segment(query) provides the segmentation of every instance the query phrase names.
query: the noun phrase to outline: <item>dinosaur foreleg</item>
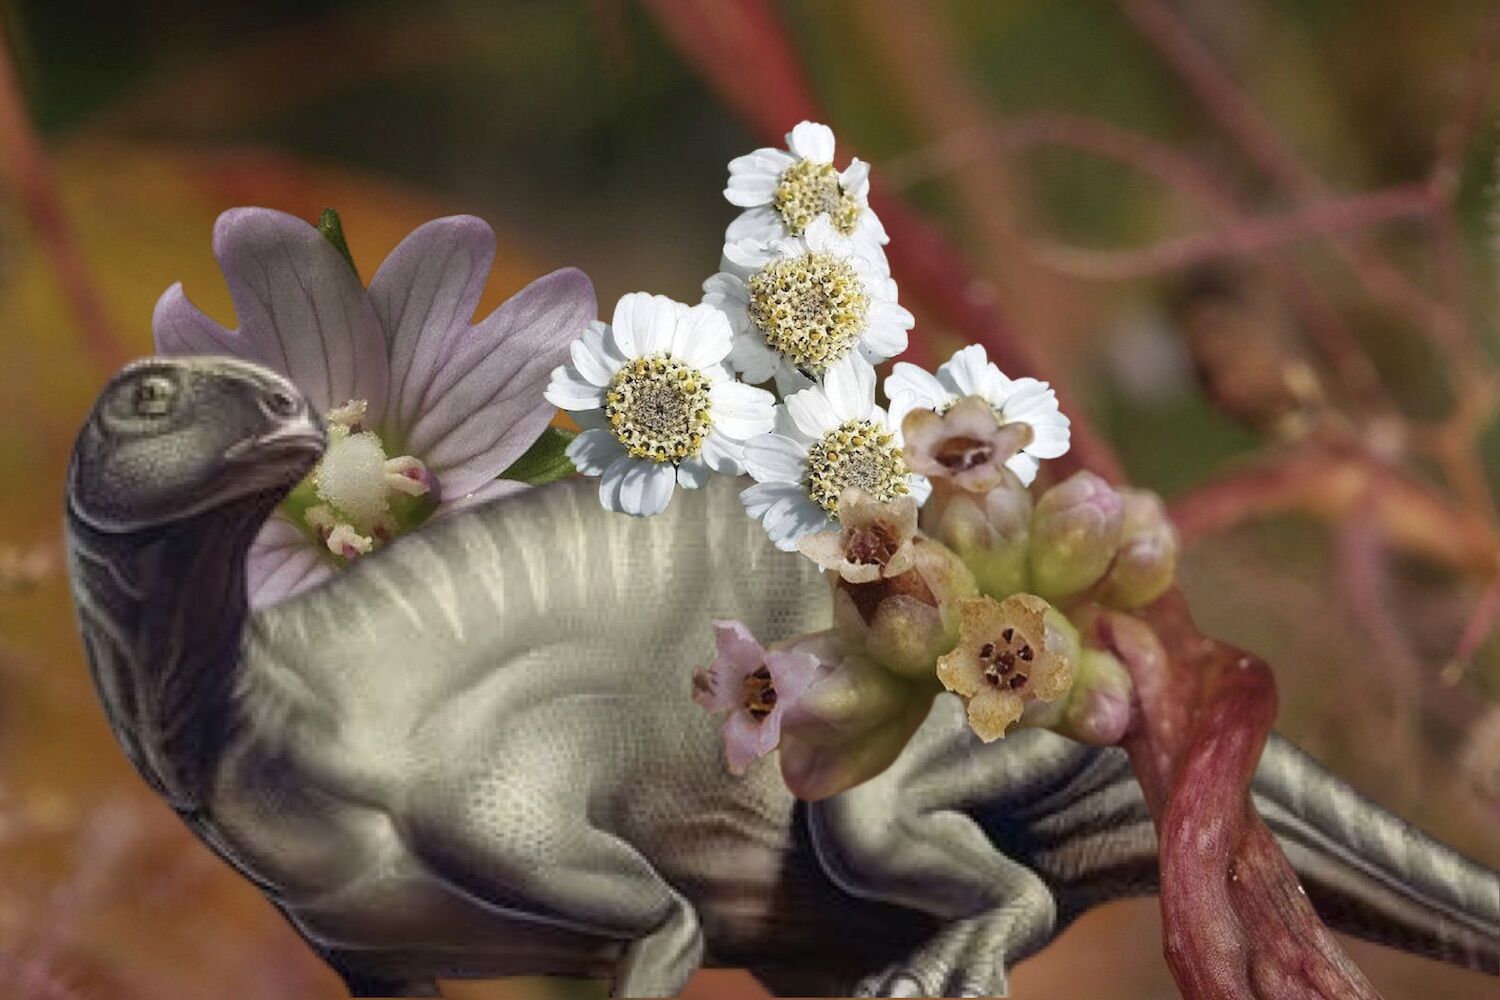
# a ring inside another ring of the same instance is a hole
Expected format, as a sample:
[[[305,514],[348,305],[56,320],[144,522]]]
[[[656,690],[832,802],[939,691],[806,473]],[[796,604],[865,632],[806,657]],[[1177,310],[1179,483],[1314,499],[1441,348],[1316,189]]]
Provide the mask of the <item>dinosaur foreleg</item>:
[[[950,741],[957,702],[940,698],[915,746],[884,774],[837,797],[808,806],[808,824],[818,859],[832,880],[850,894],[917,909],[947,922],[922,948],[860,984],[862,996],[997,996],[1006,993],[1005,961],[1015,961],[1046,943],[1056,922],[1055,904],[1050,890],[1034,872],[1004,856],[974,820],[959,809],[968,789],[946,786],[930,765],[933,752]]]

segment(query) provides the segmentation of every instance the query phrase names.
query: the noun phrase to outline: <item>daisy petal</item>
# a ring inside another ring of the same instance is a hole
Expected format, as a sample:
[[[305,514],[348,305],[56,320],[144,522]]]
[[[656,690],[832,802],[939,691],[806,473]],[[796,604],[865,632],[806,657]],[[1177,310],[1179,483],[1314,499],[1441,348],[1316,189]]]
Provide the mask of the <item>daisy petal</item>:
[[[509,299],[480,323],[459,333],[439,374],[433,379],[419,417],[402,442],[405,449],[421,457],[449,496],[473,491],[502,472],[532,444],[553,416],[553,406],[542,396],[550,375],[568,355],[570,343],[583,332],[597,312],[592,284],[582,272],[569,267],[538,279]],[[598,388],[577,375],[576,385],[598,392]]]
[[[455,216],[433,220],[412,231],[386,258],[369,283],[369,297],[384,332],[390,364],[391,396],[385,422],[396,428],[407,428],[416,420],[431,381],[442,366],[454,338],[470,325],[491,269],[495,251],[495,236],[488,225],[474,216]]]
[[[774,425],[774,397],[764,390],[738,382],[718,381],[710,388],[710,402],[715,427],[730,439],[744,440],[769,432]]]
[[[796,155],[816,163],[831,163],[835,152],[835,140],[833,132],[828,126],[808,121],[803,121],[794,127],[786,137],[789,149]]]
[[[706,484],[713,471],[702,454],[682,460],[677,466],[677,483],[685,489],[697,489]]]
[[[772,507],[782,500],[807,499],[804,489],[796,483],[782,482],[768,482],[752,485],[741,492],[740,499],[750,517],[759,519]]]
[[[306,396],[319,413],[356,397],[367,401],[370,422],[378,424],[384,412],[389,378],[386,345],[374,310],[352,267],[314,226],[286,213],[260,208],[235,208],[220,214],[213,230],[213,249],[224,273],[240,324],[238,334],[254,347],[241,355],[260,359],[289,378]]]
[[[725,232],[725,243],[735,243],[746,239],[764,243],[786,236],[786,230],[779,214],[770,205],[759,205],[745,210],[730,223]]]
[[[1014,456],[1006,463],[1006,467],[1017,476],[1023,486],[1029,486],[1034,480],[1041,464],[1038,458],[1023,451]]]
[[[996,404],[1000,401],[990,398],[988,392],[993,390],[994,384],[989,373],[990,366],[984,346],[976,344],[964,348],[955,353],[950,360],[938,368],[937,377],[956,396],[979,395]],[[999,369],[993,369],[997,375]]]
[[[627,452],[613,433],[607,430],[595,429],[584,431],[567,446],[566,454],[580,473],[587,476],[602,475],[607,467]]]
[[[784,403],[787,412],[800,432],[812,438],[817,438],[839,426],[841,420],[830,401],[824,387],[814,386],[787,396]]]
[[[733,337],[729,322],[724,313],[710,305],[700,305],[688,308],[675,325],[667,348],[674,357],[695,368],[706,369],[718,364],[730,353]]]
[[[807,457],[806,449],[795,441],[782,435],[772,433],[762,435],[746,442],[744,451],[746,470],[759,482],[779,482],[798,483],[803,479]]]
[[[743,443],[725,437],[717,431],[710,431],[705,440],[700,456],[712,470],[722,475],[737,476],[743,474]]]
[[[779,550],[789,552],[796,551],[798,539],[806,535],[834,529],[835,524],[825,510],[800,491],[796,496],[777,501],[764,515],[763,523],[768,535]]]
[[[611,324],[616,343],[625,358],[645,357],[670,348],[679,315],[686,307],[665,296],[641,292],[622,295],[615,308]]]
[[[873,405],[876,377],[874,368],[862,358],[851,353],[830,367],[824,376],[824,385],[830,405],[839,423],[850,420],[866,419]]]
[[[839,175],[840,185],[844,191],[859,201],[863,201],[868,196],[869,184],[870,165],[856,157],[851,160],[849,166]]]
[[[676,470],[670,463],[631,459],[626,459],[631,463],[624,470],[619,487],[619,503],[623,512],[638,516],[651,516],[664,511],[670,501],[675,486]]]
[[[543,394],[547,401],[558,408],[570,410],[582,410],[597,409],[604,405],[605,388],[586,380],[573,365],[560,365],[551,373],[548,385]]]

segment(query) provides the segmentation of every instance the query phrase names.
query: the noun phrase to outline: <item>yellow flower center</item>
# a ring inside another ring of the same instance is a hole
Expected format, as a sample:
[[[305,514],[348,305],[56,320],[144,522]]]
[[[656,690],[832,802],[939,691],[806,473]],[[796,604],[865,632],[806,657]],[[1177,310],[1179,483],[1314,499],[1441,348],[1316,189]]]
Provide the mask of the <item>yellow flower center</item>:
[[[606,391],[605,412],[615,435],[631,456],[663,462],[680,460],[698,454],[711,427],[709,380],[702,372],[664,354],[632,360],[617,372]]]
[[[810,446],[806,465],[809,497],[836,518],[839,497],[846,488],[859,487],[877,502],[887,502],[909,492],[908,480],[909,470],[891,432],[876,422],[865,420],[849,420]]]
[[[842,188],[837,172],[831,164],[800,160],[782,172],[773,199],[773,206],[792,235],[800,235],[818,215],[828,213],[836,231],[848,236],[854,231],[861,210],[858,202]]]
[[[818,376],[852,349],[864,328],[870,298],[852,264],[825,252],[812,252],[798,256],[775,258],[749,279],[749,314],[769,346],[804,371]]]

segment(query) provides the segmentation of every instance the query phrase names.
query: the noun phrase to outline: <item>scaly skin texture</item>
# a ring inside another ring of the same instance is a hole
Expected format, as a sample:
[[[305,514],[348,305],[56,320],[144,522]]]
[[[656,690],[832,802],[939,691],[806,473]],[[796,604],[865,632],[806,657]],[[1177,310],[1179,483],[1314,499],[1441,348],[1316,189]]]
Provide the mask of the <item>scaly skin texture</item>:
[[[359,561],[327,586],[252,616],[244,608],[243,553],[262,518],[317,458],[305,405],[286,415],[266,400],[294,390],[273,374],[245,364],[198,359],[134,365],[109,385],[80,437],[68,490],[69,548],[81,626],[103,701],[122,743],[143,775],[219,853],[258,885],[360,996],[435,995],[437,978],[541,974],[612,977],[616,996],[673,996],[701,963],[749,966],[777,991],[799,995],[1000,995],[1007,965],[1039,948],[1088,905],[1155,889],[1155,838],[1148,809],[1124,756],[1032,730],[986,747],[969,734],[956,700],[943,696],[901,760],[874,781],[813,807],[794,803],[770,758],[738,780],[725,773],[718,724],[690,701],[690,668],[712,658],[711,617],[737,617],[767,641],[827,625],[827,588],[809,561],[777,552],[739,506],[736,481],[678,495],[665,515],[642,521],[602,511],[592,482],[566,482],[442,520]],[[1500,961],[1500,880],[1363,801],[1280,740],[1271,740],[1255,780],[1257,801],[1326,916],[1342,929],[1493,973]],[[178,383],[171,413],[150,419],[120,417],[147,375]]]

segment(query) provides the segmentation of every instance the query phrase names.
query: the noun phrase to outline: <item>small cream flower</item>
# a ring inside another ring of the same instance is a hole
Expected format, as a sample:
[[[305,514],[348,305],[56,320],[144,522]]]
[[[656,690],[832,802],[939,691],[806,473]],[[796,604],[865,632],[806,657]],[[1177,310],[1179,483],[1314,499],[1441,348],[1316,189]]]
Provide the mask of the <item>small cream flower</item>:
[[[863,247],[839,235],[826,215],[812,222],[801,235],[768,244],[747,240],[725,245],[723,270],[703,283],[705,303],[723,311],[736,335],[729,361],[747,382],[759,384],[774,376],[783,395],[821,379],[834,363],[856,354],[872,364],[903,352],[915,318],[897,303],[897,290],[879,247]]]
[[[941,415],[929,409],[915,409],[908,412],[902,424],[908,463],[914,470],[930,477],[947,479],[960,488],[977,493],[986,493],[1012,476],[1007,464],[1033,440],[1031,425],[1019,422],[1001,425],[991,405],[979,396],[966,396]]]
[[[1060,412],[1054,392],[1047,383],[1031,378],[1009,379],[988,359],[983,345],[973,345],[956,352],[949,361],[939,367],[935,376],[912,364],[897,362],[885,384],[893,419],[899,424],[912,409],[930,409],[942,414],[964,396],[980,396],[993,407],[1000,424],[1020,422],[1030,426],[1033,433],[1032,441],[1006,464],[1026,486],[1034,480],[1041,460],[1059,457],[1069,449],[1069,419]]]
[[[869,166],[855,157],[842,173],[833,167],[835,144],[833,132],[825,125],[804,121],[786,135],[787,149],[761,148],[731,161],[729,183],[724,193],[728,202],[746,209],[727,229],[726,243],[748,239],[762,243],[802,234],[815,218],[826,213],[839,233],[876,246],[889,242],[882,225],[868,204]]]
[[[850,486],[861,488],[874,502],[883,503],[908,495],[920,506],[932,490],[926,478],[912,473],[904,460],[900,430],[890,425],[885,411],[874,404],[875,370],[857,356],[850,355],[831,368],[823,384],[794,393],[777,410],[777,431],[750,440],[745,447],[745,467],[758,482],[740,495],[751,516],[762,520],[767,533],[782,551],[794,551],[801,536],[832,529],[840,515],[839,499]]]
[[[740,475],[744,440],[768,432],[774,424],[774,399],[768,392],[736,382],[723,362],[731,347],[730,330],[722,315],[708,306],[689,307],[662,296],[634,292],[619,299],[610,326],[594,322],[572,346],[572,363],[555,368],[545,395],[552,404],[571,411],[584,430],[566,452],[581,474],[601,476],[600,497],[605,508],[644,517],[666,508],[677,485],[690,489],[704,485],[710,472]]]
[[[1022,713],[1026,703],[1033,700],[1053,701],[1068,691],[1073,681],[1073,641],[1048,619],[1051,605],[1032,594],[1016,594],[1001,602],[986,596],[961,601],[958,646],[937,660],[937,676],[944,686],[965,700],[971,729],[987,743],[1002,737]]]
[[[834,570],[847,583],[861,584],[900,575],[913,567],[915,560],[912,543],[917,531],[917,504],[909,494],[887,503],[876,502],[859,487],[852,486],[845,489],[839,500],[840,528],[803,536],[797,540],[797,549],[825,569]]]

